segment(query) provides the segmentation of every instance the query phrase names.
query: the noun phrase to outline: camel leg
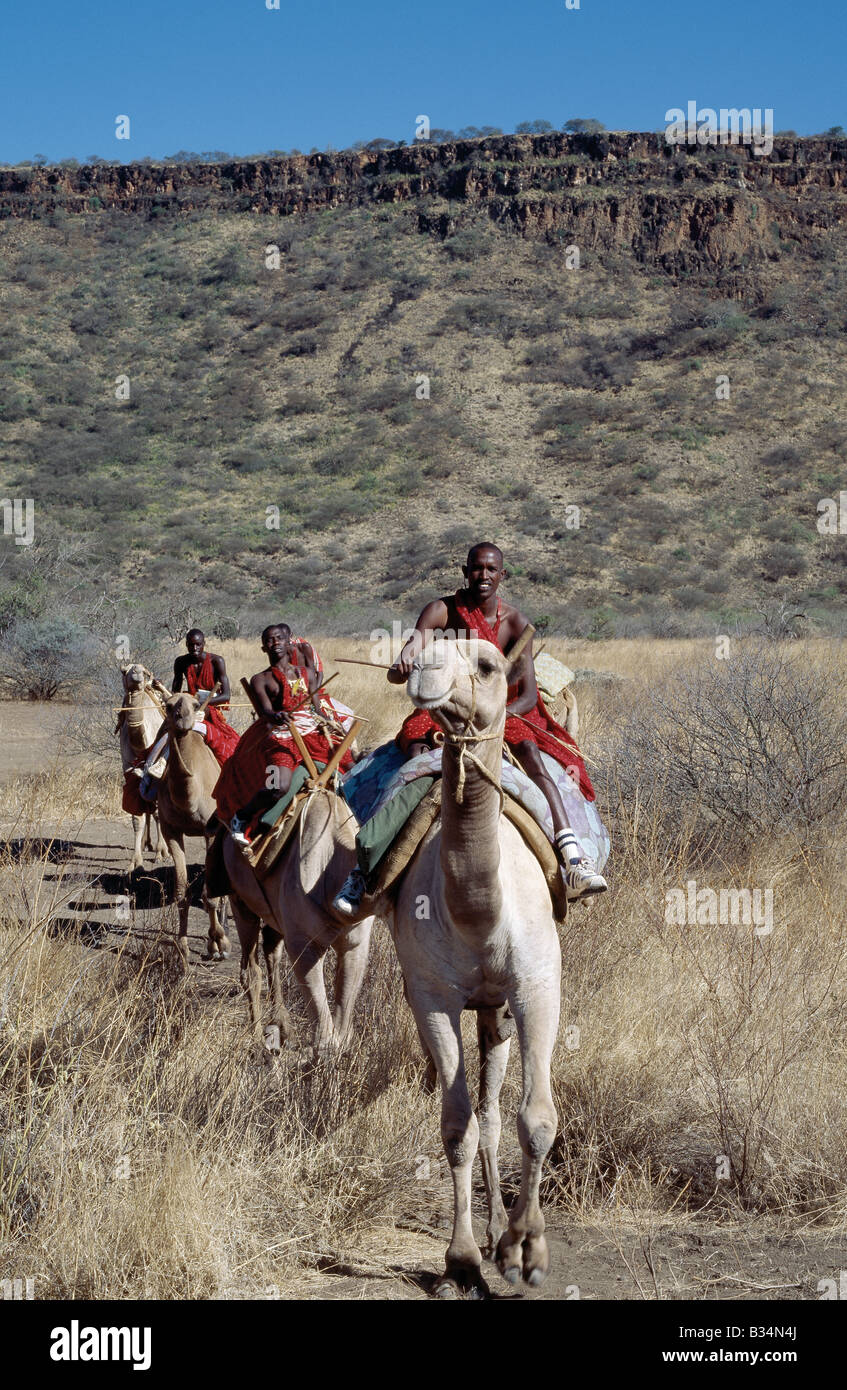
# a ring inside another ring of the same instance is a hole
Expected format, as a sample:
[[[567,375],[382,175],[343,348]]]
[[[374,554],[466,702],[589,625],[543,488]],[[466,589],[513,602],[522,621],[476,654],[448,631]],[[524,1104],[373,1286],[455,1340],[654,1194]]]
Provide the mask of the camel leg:
[[[484,1251],[487,1257],[492,1259],[500,1238],[507,1226],[507,1216],[502,1198],[498,1162],[498,1153],[501,1131],[499,1097],[508,1064],[510,1037],[502,1039],[498,1036],[498,1009],[485,1009],[477,1012],[477,1027],[480,1061],[480,1095],[477,1113],[480,1133],[479,1150],[489,1214]]]
[[[448,1012],[439,1001],[414,1000],[413,1009],[424,1046],[435,1062],[441,1087],[442,1101],[441,1130],[444,1149],[450,1167],[454,1193],[454,1220],[451,1240],[447,1250],[445,1273],[435,1291],[439,1298],[454,1298],[461,1292],[474,1297],[487,1297],[488,1290],[481,1274],[482,1255],[473,1233],[471,1217],[472,1171],[479,1138],[479,1126],[471,1104],[465,1071],[459,1012]]]
[[[332,945],[337,957],[335,983],[335,1001],[333,1011],[333,1025],[341,1047],[347,1045],[352,1034],[354,1009],[363,983],[368,962],[372,919],[367,919],[336,938]]]
[[[134,839],[133,853],[131,862],[128,873],[132,874],[143,865],[142,837],[144,822],[144,816],[132,815],[131,817]]]
[[[283,938],[272,928],[264,926],[262,931],[269,990],[272,1002],[271,1017],[271,1027],[278,1030],[279,1042],[280,1047],[285,1044],[294,1032],[293,1023],[282,997],[282,975],[281,968],[284,945]],[[276,1050],[276,1037],[272,1038],[274,1045],[270,1050]]]
[[[144,849],[153,852],[155,848],[152,837],[152,814],[149,810],[144,813]]]
[[[159,821],[157,811],[151,813],[153,823],[156,827],[157,833],[156,860],[157,863],[165,862],[168,857],[168,850],[166,840]]]
[[[318,1050],[333,1048],[338,1042],[328,1002],[324,974],[324,957],[326,948],[304,936],[285,941],[293,969],[306,1005],[313,1028],[313,1045]]]
[[[208,897],[204,880],[202,894],[202,902],[209,918],[209,927],[207,951],[207,959],[221,958],[228,959],[230,942],[225,930],[226,916],[226,898],[220,898],[212,899]]]
[[[260,1020],[261,1016],[261,972],[258,961],[258,947],[261,925],[259,917],[236,895],[232,893],[230,901],[241,947],[240,984],[247,998],[250,1024],[257,1037],[262,1037]]]
[[[188,933],[189,900],[188,879],[183,834],[178,832],[169,838],[168,843],[175,870],[175,896],[178,907],[179,923],[178,946],[184,965],[188,966],[189,958]]]
[[[550,1086],[551,1058],[558,1028],[558,998],[545,997],[545,990],[537,990],[532,996],[510,996],[509,1003],[517,1025],[523,1068],[523,1090],[517,1118],[518,1135],[523,1154],[521,1192],[510,1214],[508,1228],[499,1240],[496,1255],[499,1271],[508,1283],[516,1283],[521,1275],[532,1287],[541,1284],[549,1272],[550,1258],[544,1234],[545,1224],[540,1205],[539,1190],[543,1162],[553,1143],[557,1127],[557,1117]]]

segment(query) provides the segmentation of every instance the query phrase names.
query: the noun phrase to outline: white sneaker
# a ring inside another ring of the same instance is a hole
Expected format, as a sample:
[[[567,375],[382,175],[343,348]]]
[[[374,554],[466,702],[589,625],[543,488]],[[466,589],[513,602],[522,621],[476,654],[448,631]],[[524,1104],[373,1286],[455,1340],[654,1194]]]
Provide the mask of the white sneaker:
[[[357,911],[366,892],[366,881],[361,869],[357,866],[350,873],[338,893],[333,900],[333,907],[344,916],[353,916]]]
[[[575,864],[570,864],[567,869],[565,877],[568,899],[573,900],[606,891],[608,887],[606,880],[597,872],[592,861],[584,856]]]

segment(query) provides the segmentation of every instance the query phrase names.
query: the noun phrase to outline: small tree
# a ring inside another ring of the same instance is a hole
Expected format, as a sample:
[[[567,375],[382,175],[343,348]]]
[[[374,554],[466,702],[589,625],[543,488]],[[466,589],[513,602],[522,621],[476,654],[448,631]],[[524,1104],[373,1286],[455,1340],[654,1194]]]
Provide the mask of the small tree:
[[[568,133],[593,134],[604,132],[606,128],[601,122],[593,118],[573,118],[564,123],[563,130]]]
[[[89,631],[73,621],[55,617],[16,621],[0,647],[0,675],[14,697],[32,700],[51,700],[61,692],[68,693],[77,689],[92,676],[98,653],[98,643]]]
[[[526,121],[519,123],[516,127],[516,133],[525,134],[538,134],[551,132],[553,129],[551,123],[545,120],[537,119],[532,121]]]

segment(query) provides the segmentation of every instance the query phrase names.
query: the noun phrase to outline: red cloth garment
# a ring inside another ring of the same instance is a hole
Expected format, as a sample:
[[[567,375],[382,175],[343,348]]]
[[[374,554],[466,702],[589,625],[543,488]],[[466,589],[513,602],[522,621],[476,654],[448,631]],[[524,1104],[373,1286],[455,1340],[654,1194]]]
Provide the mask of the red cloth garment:
[[[145,803],[140,794],[140,777],[127,770],[124,775],[124,784],[122,794],[122,810],[131,815],[140,815],[153,809],[151,803]]]
[[[207,725],[205,739],[221,766],[229,759],[239,742],[239,735],[223,716],[222,710],[230,708],[228,701],[221,706],[208,705],[203,713],[203,718]],[[198,690],[212,690],[216,680],[210,655],[206,654],[204,661],[198,672],[196,667],[188,665],[186,669],[186,681],[189,693],[196,697]]]
[[[407,755],[410,743],[421,740],[427,740],[431,732],[439,727],[426,710],[416,710],[404,720],[400,731],[394,740],[402,752]]]
[[[595,792],[576,744],[569,734],[549,714],[539,693],[536,706],[522,717],[507,716],[503,740],[512,748],[523,742],[532,742],[570,772],[587,801],[595,800]],[[497,617],[492,627],[480,609],[468,609],[462,601],[466,596],[466,591],[459,591],[455,596],[456,610],[469,633],[475,633],[502,651],[499,636],[501,617],[501,605],[498,599]],[[428,729],[437,726],[427,712],[417,710],[405,720],[396,741],[403,749],[413,740],[425,737]],[[507,698],[510,702],[517,697],[518,685],[513,685],[508,688]]]
[[[240,739],[234,753],[225,764],[213,792],[221,819],[228,821],[260,791],[268,786],[268,775],[270,767],[286,767],[292,770],[304,760],[287,727],[259,717]],[[324,763],[328,762],[333,752],[332,746],[304,705],[294,716],[303,741],[313,759]],[[272,671],[281,689],[283,710],[292,711],[309,695],[304,675],[288,679],[281,669],[273,667]],[[340,764],[341,772],[347,771],[352,765],[352,756],[348,750]]]

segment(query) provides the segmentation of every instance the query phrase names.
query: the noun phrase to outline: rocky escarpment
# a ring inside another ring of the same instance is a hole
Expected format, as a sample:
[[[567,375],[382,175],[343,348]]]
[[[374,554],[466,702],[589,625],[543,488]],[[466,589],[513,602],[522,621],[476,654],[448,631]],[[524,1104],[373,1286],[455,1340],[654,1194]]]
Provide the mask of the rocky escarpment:
[[[408,205],[422,229],[448,237],[469,214],[486,213],[492,220],[527,237],[573,241],[583,249],[624,250],[674,276],[697,275],[720,280],[728,291],[751,263],[778,260],[790,243],[811,251],[847,225],[847,140],[776,138],[770,156],[757,156],[751,147],[673,147],[657,134],[608,134],[575,137],[556,133],[542,136],[507,136],[437,145],[421,144],[378,152],[362,151],[187,166],[128,165],[0,170],[0,218],[38,219],[113,209],[150,217],[197,211],[287,217],[341,207]]]

